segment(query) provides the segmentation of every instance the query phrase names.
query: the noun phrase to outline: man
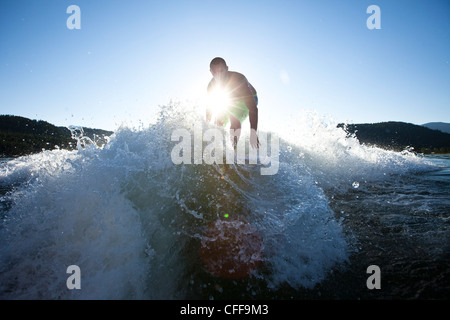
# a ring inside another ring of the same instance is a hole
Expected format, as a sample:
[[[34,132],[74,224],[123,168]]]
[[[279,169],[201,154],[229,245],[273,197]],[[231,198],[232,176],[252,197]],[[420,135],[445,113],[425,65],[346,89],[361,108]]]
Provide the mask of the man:
[[[210,64],[210,68],[213,78],[208,85],[208,94],[213,94],[214,92],[221,91],[226,93],[229,100],[225,109],[220,112],[215,112],[215,125],[226,126],[230,120],[230,132],[233,138],[233,143],[235,149],[240,136],[241,124],[249,115],[250,125],[250,143],[253,148],[258,148],[260,144],[257,135],[258,115],[258,111],[257,107],[258,101],[257,93],[255,89],[248,81],[245,76],[239,73],[230,71],[224,59],[217,57],[212,60]],[[210,107],[206,109],[206,120],[211,121],[213,111]]]

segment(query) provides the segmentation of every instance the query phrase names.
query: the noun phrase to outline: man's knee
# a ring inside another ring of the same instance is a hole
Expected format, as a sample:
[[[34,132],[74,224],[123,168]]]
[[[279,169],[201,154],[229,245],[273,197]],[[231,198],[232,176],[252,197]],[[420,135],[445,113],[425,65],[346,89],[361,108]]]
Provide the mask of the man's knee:
[[[239,120],[234,117],[230,117],[230,128],[236,130],[240,129],[241,127],[241,122]]]

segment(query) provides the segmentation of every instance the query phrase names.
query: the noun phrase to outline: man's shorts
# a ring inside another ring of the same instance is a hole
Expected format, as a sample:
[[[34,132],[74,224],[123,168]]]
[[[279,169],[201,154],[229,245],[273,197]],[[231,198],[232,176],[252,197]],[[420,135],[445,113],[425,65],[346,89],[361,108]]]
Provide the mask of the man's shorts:
[[[229,108],[222,117],[219,118],[224,127],[225,126],[227,125],[230,119],[230,115],[231,115],[238,119],[241,123],[246,120],[249,115],[249,108],[248,108],[243,100],[241,100],[236,103],[229,107]],[[258,98],[256,94],[253,97],[257,107],[258,103]]]

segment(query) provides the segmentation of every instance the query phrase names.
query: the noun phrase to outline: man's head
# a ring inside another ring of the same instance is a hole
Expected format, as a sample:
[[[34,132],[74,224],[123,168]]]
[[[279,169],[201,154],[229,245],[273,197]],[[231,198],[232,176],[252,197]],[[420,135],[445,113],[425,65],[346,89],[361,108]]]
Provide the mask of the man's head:
[[[220,82],[226,79],[226,78],[228,71],[228,67],[224,59],[219,57],[216,57],[211,61],[210,66],[210,70],[215,80]]]

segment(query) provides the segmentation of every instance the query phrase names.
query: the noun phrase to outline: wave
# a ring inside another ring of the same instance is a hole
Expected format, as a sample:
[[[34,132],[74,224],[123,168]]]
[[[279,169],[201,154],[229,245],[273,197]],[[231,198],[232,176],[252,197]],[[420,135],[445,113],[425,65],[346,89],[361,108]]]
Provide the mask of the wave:
[[[240,280],[253,289],[275,290],[286,285],[295,289],[312,288],[326,278],[332,269],[344,266],[349,256],[349,242],[329,205],[329,192],[340,192],[357,187],[362,188],[374,180],[382,179],[389,175],[431,170],[433,165],[409,152],[397,153],[360,145],[355,137],[347,137],[344,131],[311,113],[293,123],[283,132],[259,133],[271,137],[273,142],[277,141],[279,153],[272,148],[272,159],[277,161],[277,172],[271,175],[260,174],[264,164],[239,163],[207,164],[173,164],[173,149],[180,141],[173,141],[173,132],[182,128],[193,134],[200,123],[203,131],[211,127],[203,122],[199,106],[183,103],[172,103],[161,108],[156,121],[145,128],[120,127],[102,149],[87,144],[75,151],[54,150],[12,160],[1,166],[0,186],[15,184],[15,188],[1,199],[12,204],[2,215],[0,230],[0,299],[180,299],[210,296],[211,287],[220,278],[204,260],[205,239],[215,244],[221,241],[220,252],[227,255],[243,243],[229,234],[256,234],[258,253],[252,250],[246,264],[253,265]],[[66,271],[69,265],[78,265],[81,271],[81,290],[69,290],[65,284],[69,275]],[[252,227],[243,231],[236,220]],[[200,141],[204,151],[209,141]],[[215,234],[208,233],[212,225],[217,230]],[[233,279],[234,269],[227,270]]]

